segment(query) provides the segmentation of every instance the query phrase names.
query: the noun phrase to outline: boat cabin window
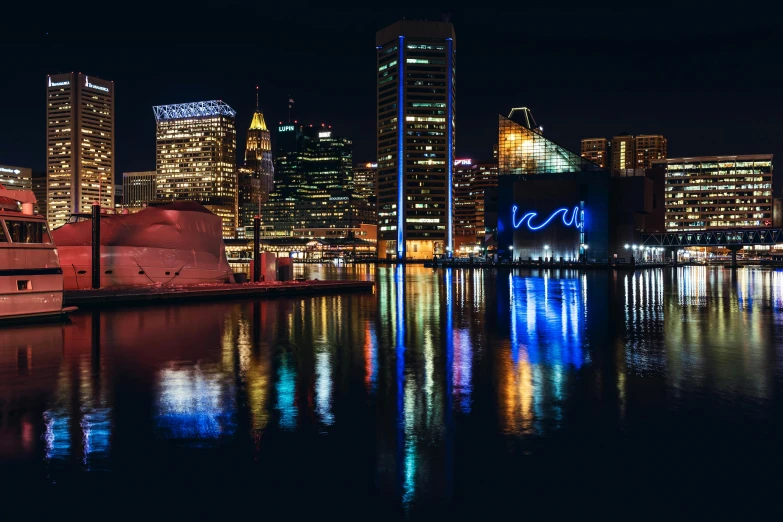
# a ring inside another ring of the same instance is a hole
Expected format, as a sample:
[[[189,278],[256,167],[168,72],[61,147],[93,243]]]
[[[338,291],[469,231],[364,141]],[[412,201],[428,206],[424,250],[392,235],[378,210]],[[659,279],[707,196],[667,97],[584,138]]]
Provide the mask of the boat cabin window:
[[[0,224],[0,243],[4,243],[8,241],[7,240],[4,229],[1,223]]]
[[[10,220],[4,220],[12,243],[38,244],[50,244],[51,240],[45,223],[41,221],[32,221]]]

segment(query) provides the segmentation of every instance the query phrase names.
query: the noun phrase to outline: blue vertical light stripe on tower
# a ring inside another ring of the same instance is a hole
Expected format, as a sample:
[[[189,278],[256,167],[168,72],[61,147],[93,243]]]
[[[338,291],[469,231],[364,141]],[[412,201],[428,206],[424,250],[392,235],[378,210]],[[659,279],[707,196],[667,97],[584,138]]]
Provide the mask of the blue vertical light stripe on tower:
[[[452,52],[453,40],[450,38],[447,39],[447,139],[447,246],[447,252],[450,252],[453,247],[453,166],[454,162],[453,153],[453,56]]]
[[[404,157],[405,159],[403,144],[404,120],[404,73],[405,69],[404,52],[404,36],[399,36],[398,61],[398,94],[397,149],[397,166],[398,170],[397,189],[397,255],[398,261],[405,260],[404,216]]]

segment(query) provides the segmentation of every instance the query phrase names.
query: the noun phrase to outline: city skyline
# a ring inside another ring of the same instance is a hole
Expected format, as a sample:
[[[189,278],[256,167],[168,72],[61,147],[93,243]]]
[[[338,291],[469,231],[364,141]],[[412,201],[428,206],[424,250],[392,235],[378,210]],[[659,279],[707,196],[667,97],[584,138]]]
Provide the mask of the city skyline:
[[[154,163],[154,127],[145,115],[153,105],[219,98],[237,109],[238,142],[243,144],[254,107],[253,88],[259,84],[261,106],[270,125],[288,119],[288,95],[296,100],[291,114],[316,123],[329,120],[336,131],[355,140],[355,162],[374,161],[374,87],[372,81],[374,32],[404,17],[438,21],[448,17],[460,35],[460,110],[455,154],[460,157],[489,158],[496,138],[495,116],[521,104],[531,108],[549,137],[574,151],[583,137],[616,135],[626,131],[665,135],[669,141],[669,156],[782,153],[774,137],[774,123],[782,112],[771,82],[751,81],[775,53],[764,31],[751,31],[751,17],[733,17],[730,25],[717,14],[688,9],[626,10],[595,10],[595,29],[579,32],[581,9],[559,12],[531,9],[513,12],[455,11],[450,13],[435,9],[389,9],[374,13],[366,10],[344,13],[303,9],[296,23],[314,31],[281,40],[277,37],[296,26],[277,27],[274,21],[288,20],[288,12],[271,9],[267,21],[271,42],[248,47],[242,17],[253,9],[236,5],[237,28],[218,46],[196,37],[193,43],[213,55],[232,49],[224,58],[196,67],[196,59],[185,57],[177,64],[155,59],[170,52],[180,30],[148,39],[142,47],[135,47],[129,33],[101,34],[102,48],[86,50],[90,43],[78,34],[66,40],[66,32],[37,30],[17,35],[9,44],[20,50],[9,59],[17,81],[0,87],[8,97],[13,90],[17,103],[8,109],[12,119],[23,123],[0,130],[0,158],[4,162],[44,170],[44,116],[36,87],[47,74],[77,71],[114,81],[116,88],[116,182],[121,172],[149,170]],[[633,64],[619,59],[611,75],[592,75],[589,82],[574,82],[582,70],[628,51],[605,47],[613,33],[612,22],[634,23],[635,33],[624,35],[640,56],[655,48],[657,60]],[[520,14],[534,16],[539,25],[520,34],[503,20]],[[308,77],[323,77],[335,63],[345,64],[342,81],[318,82],[318,89],[309,86]],[[253,53],[270,60],[262,69],[233,67]],[[679,26],[689,26],[690,33],[670,28],[660,35],[660,23],[677,16]],[[588,39],[596,43],[588,52],[581,47]],[[698,18],[704,22],[696,26],[681,22]],[[31,85],[21,93],[14,85]]]

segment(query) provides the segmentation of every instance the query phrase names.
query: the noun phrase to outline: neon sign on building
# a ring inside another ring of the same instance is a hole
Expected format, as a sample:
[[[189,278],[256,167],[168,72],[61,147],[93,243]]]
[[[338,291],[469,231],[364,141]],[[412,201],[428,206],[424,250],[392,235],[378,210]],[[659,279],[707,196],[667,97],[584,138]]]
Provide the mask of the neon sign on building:
[[[535,212],[527,212],[518,221],[516,216],[518,208],[515,204],[512,209],[512,224],[515,229],[525,224],[530,231],[537,231],[545,227],[553,221],[557,216],[561,215],[564,226],[573,226],[583,232],[584,224],[584,210],[580,210],[579,206],[572,207],[574,209],[562,208],[556,210],[545,220],[541,223],[534,223],[534,219],[539,215]]]

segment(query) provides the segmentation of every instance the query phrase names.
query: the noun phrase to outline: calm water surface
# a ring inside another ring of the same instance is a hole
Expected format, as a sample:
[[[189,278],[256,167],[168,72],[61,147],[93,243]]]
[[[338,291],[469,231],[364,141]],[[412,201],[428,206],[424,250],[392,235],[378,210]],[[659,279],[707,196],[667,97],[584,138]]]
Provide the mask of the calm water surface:
[[[774,506],[780,484],[783,271],[744,269],[677,268],[630,273],[617,272],[432,270],[419,267],[297,267],[310,277],[374,279],[375,293],[240,302],[134,307],[77,313],[67,325],[0,328],[0,513],[33,519],[69,515],[114,519],[131,514],[152,517],[165,513],[196,518],[248,515],[275,519],[304,516],[372,519],[429,517],[538,519],[564,516],[646,518],[724,515],[757,516]]]

